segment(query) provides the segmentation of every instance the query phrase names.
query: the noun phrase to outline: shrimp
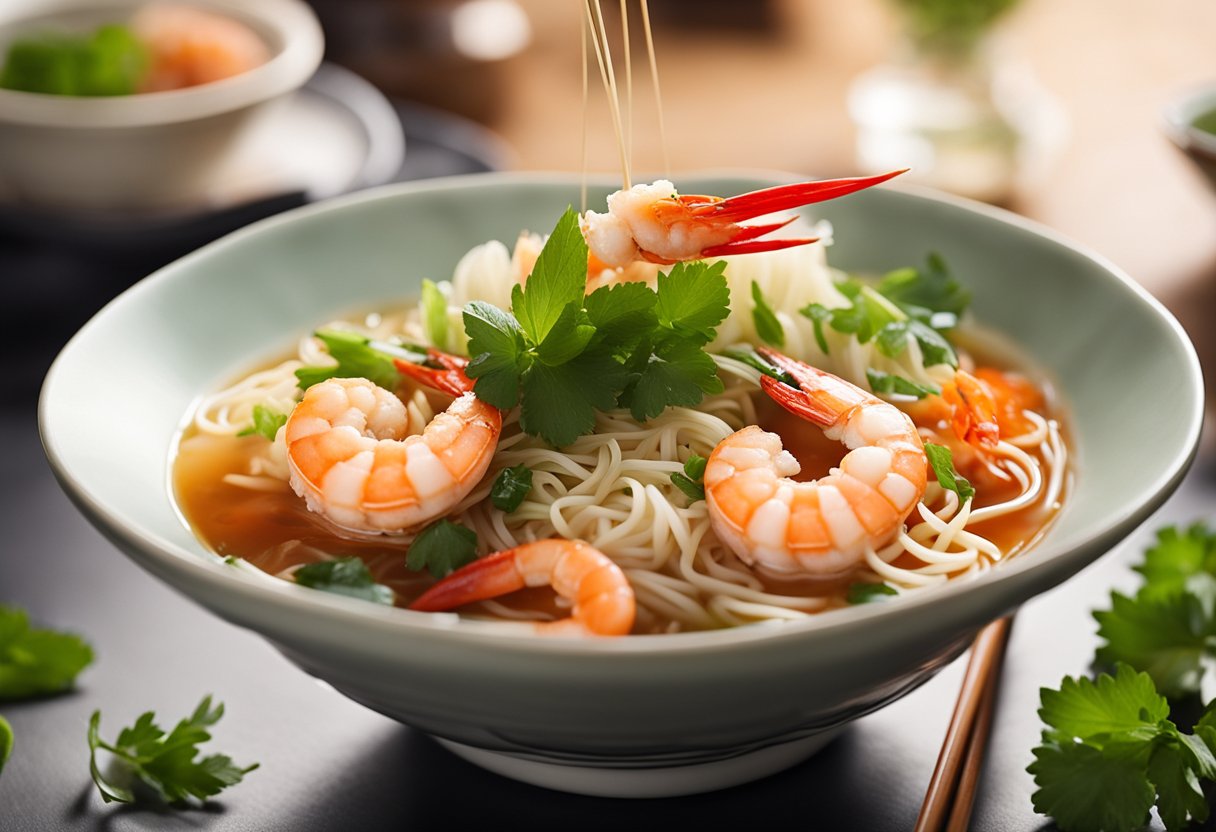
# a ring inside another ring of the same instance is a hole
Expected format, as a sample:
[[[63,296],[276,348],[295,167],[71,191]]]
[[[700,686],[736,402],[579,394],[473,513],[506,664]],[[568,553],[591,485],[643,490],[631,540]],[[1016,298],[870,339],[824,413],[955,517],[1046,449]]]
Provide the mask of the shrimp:
[[[777,574],[831,578],[850,572],[863,558],[867,548],[878,548],[891,541],[924,493],[927,480],[927,458],[916,427],[905,413],[842,379],[769,350],[759,350],[770,361],[794,379],[801,389],[763,375],[761,385],[770,397],[787,410],[821,427],[826,435],[850,448],[837,467],[821,479],[801,483],[790,478],[801,470],[797,460],[783,448],[781,438],[756,426],[748,426],[721,441],[710,455],[703,479],[711,524],[720,540],[746,562]]]
[[[585,635],[613,636],[626,634],[632,629],[636,608],[634,592],[620,567],[598,550],[583,541],[551,538],[524,544],[484,557],[452,573],[433,586],[411,605],[410,609],[421,611],[442,611],[507,594],[528,587],[550,585],[560,596],[573,602],[570,616],[556,621],[530,623],[540,635]]]
[[[266,44],[252,29],[237,20],[187,6],[154,4],[141,9],[131,20],[131,28],[148,47],[151,57],[151,66],[141,85],[141,92],[159,92],[210,83],[243,73],[266,63],[271,58]]]
[[[623,268],[638,260],[667,266],[680,261],[773,250],[812,243],[818,238],[763,240],[755,239],[790,224],[796,217],[768,223],[741,226],[740,221],[842,196],[876,185],[904,172],[900,170],[872,177],[817,181],[774,187],[728,198],[699,195],[679,195],[671,181],[661,180],[612,193],[607,199],[608,213],[584,212],[579,223],[589,248],[591,264],[606,268]]]
[[[406,436],[407,412],[398,396],[364,379],[328,379],[310,387],[290,415],[284,428],[292,488],[306,501],[308,508],[342,527],[355,531],[398,532],[444,515],[472,491],[484,475],[492,459],[502,427],[502,412],[476,398],[463,368],[467,361],[434,353],[431,357],[445,367],[438,371],[398,360],[397,367],[408,376],[457,397],[447,409],[435,417],[420,434]]]

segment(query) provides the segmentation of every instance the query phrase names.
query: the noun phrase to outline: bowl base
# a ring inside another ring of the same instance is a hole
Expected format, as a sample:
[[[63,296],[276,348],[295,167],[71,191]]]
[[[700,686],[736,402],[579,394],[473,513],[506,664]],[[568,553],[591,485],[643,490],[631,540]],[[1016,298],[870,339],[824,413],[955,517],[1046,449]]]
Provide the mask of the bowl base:
[[[617,768],[573,765],[557,762],[547,762],[503,752],[491,751],[436,737],[438,743],[466,761],[507,778],[559,791],[599,797],[632,798],[654,798],[673,797],[715,791],[757,780],[798,764],[823,748],[847,726],[838,726],[810,736],[717,761],[669,767]]]

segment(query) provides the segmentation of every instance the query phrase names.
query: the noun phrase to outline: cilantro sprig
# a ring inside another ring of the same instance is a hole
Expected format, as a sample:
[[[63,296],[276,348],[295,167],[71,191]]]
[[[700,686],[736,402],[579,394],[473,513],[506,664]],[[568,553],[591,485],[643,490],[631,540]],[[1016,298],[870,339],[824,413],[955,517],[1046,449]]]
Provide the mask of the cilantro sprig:
[[[493,505],[500,510],[507,513],[516,511],[530,492],[532,487],[532,471],[525,465],[521,465],[505,468],[497,475],[491,489],[490,498]]]
[[[596,412],[627,406],[637,421],[651,419],[670,406],[695,406],[707,395],[723,391],[713,358],[703,351],[729,312],[729,292],[724,275],[725,263],[679,263],[657,278],[656,290],[637,282],[604,287],[585,295],[587,247],[578,226],[577,214],[570,208],[560,217],[525,285],[514,287],[510,313],[480,301],[470,302],[462,313],[472,359],[467,369],[478,397],[501,410],[521,405],[520,428],[558,448],[593,430]]]
[[[240,436],[257,435],[273,442],[279,429],[286,423],[288,415],[262,404],[257,404],[253,407],[251,424],[236,435]]]
[[[703,479],[708,460],[693,452],[684,464],[682,473],[674,471],[670,476],[672,483],[688,497],[690,503],[705,499]]]
[[[0,605],[0,700],[15,700],[61,692],[71,687],[77,675],[93,661],[93,651],[89,644],[76,635],[31,627],[26,612],[18,608]]]
[[[445,518],[430,525],[415,538],[407,553],[406,567],[414,571],[429,570],[434,577],[441,578],[476,559],[478,538],[473,530]]]
[[[168,734],[155,724],[155,712],[144,712],[131,727],[124,728],[112,744],[100,737],[100,711],[94,711],[89,724],[90,771],[104,802],[133,803],[137,798],[136,792],[125,783],[116,781],[137,779],[149,787],[166,803],[180,803],[192,798],[202,801],[239,782],[259,765],[239,766],[227,755],[215,754],[197,760],[199,746],[212,738],[208,729],[220,720],[225,709],[218,703],[212,708],[212,697],[204,697],[191,715],[180,721]],[[117,773],[103,774],[98,751],[111,753]]]
[[[947,447],[928,442],[924,442],[924,447],[928,460],[938,482],[941,487],[947,490],[952,491],[958,496],[960,505],[975,495],[975,490],[968,480],[960,475],[955,469],[951,451]]]
[[[318,590],[388,605],[394,604],[394,592],[390,587],[376,582],[366,564],[359,557],[348,557],[303,565],[294,572],[293,577],[297,584]]]
[[[310,366],[299,368],[295,372],[300,389],[306,390],[313,385],[330,378],[364,378],[385,389],[395,391],[401,382],[400,375],[394,363],[394,358],[401,358],[414,363],[424,363],[427,358],[425,349],[415,347],[411,345],[376,341],[353,331],[334,329],[322,329],[313,333],[322,342],[331,358],[337,363],[330,366]]]

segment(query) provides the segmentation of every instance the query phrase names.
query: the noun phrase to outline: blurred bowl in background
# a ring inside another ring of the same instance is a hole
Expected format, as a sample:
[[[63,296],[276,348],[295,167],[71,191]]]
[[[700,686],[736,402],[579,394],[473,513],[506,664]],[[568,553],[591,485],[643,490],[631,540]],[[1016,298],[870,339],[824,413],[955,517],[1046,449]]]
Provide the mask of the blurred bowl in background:
[[[0,200],[70,212],[127,211],[163,212],[197,207],[209,175],[221,164],[241,131],[287,94],[304,85],[320,64],[324,46],[322,31],[311,9],[299,0],[189,0],[191,6],[238,20],[262,37],[271,55],[266,64],[214,83],[163,92],[92,98],[40,94],[0,89]],[[77,33],[127,19],[148,0],[6,0],[0,8],[0,55],[16,37],[62,31]]]
[[[1203,87],[1194,89],[1174,100],[1164,111],[1165,129],[1167,135],[1195,164],[1206,177],[1210,185],[1216,189],[1216,81]]]

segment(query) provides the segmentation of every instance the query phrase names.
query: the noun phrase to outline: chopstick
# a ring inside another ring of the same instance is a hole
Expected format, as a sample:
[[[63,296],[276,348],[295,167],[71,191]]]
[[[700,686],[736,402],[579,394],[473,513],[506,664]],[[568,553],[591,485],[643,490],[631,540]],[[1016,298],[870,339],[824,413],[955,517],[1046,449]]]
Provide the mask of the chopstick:
[[[949,812],[948,832],[960,832],[965,829],[969,820],[978,782],[985,747],[992,720],[996,688],[1011,621],[1011,616],[994,621],[985,627],[976,638],[953,714],[913,832],[940,832]]]

